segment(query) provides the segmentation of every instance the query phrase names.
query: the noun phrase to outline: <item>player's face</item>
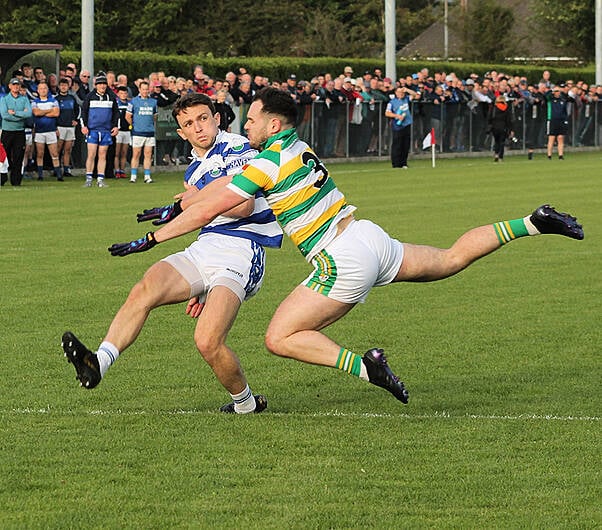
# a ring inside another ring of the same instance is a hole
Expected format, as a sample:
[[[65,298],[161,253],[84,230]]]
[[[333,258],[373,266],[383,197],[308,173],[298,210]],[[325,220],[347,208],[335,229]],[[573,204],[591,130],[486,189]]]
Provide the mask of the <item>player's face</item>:
[[[263,104],[261,101],[254,101],[250,107],[247,116],[247,120],[244,126],[251,147],[258,149],[264,144],[273,133],[271,130],[271,122],[273,118],[262,112]]]
[[[207,105],[197,105],[185,109],[177,115],[177,120],[180,127],[178,133],[182,139],[188,140],[198,154],[202,155],[212,147],[219,130],[219,115],[212,115],[211,111]]]
[[[38,86],[38,93],[41,99],[42,98],[46,98],[48,95],[49,90],[47,85],[44,83],[40,83]]]
[[[107,84],[105,83],[98,83],[95,88],[98,93],[98,94],[103,95],[106,93],[107,88]]]

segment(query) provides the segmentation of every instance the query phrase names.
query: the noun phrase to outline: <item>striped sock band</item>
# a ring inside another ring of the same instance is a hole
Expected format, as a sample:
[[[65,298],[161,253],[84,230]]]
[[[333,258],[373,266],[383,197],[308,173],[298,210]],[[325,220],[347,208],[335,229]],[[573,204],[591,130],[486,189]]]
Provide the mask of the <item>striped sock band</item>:
[[[527,236],[529,235],[524,219],[518,219],[507,221],[503,221],[492,224],[501,246],[517,238]]]
[[[120,353],[116,346],[109,342],[103,341],[99,347],[96,353],[100,368],[101,374],[103,377],[110,366],[116,361],[120,354]]]
[[[341,348],[337,361],[336,366],[339,370],[345,371],[350,374],[359,377],[360,375],[362,363],[362,358],[350,351],[344,348]]]
[[[236,413],[246,413],[253,412],[256,406],[254,397],[248,384],[241,393],[237,394],[230,394],[234,402],[234,408]]]

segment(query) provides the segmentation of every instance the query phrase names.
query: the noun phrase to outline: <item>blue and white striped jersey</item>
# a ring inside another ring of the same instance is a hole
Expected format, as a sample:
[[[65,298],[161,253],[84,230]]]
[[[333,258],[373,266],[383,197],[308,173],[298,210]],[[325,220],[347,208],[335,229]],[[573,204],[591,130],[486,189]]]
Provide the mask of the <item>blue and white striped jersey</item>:
[[[231,176],[240,172],[245,164],[257,155],[257,151],[251,148],[246,137],[224,131],[220,131],[217,135],[213,147],[202,157],[198,157],[193,149],[192,154],[193,159],[186,171],[184,177],[185,182],[200,189],[216,179],[225,176]],[[263,194],[257,193],[255,197],[255,207],[253,213],[247,218],[234,218],[223,216],[219,216],[202,229],[200,233],[220,233],[231,236],[247,238],[267,247],[280,247],[282,242],[282,231],[276,219]]]

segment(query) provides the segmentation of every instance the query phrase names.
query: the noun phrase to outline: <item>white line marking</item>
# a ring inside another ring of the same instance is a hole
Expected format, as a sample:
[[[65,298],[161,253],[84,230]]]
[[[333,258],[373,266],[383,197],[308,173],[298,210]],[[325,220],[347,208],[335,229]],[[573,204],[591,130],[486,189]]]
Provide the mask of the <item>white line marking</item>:
[[[598,422],[602,419],[597,416],[561,416],[553,414],[532,414],[528,413],[518,414],[460,414],[456,415],[447,411],[438,411],[431,414],[418,414],[414,415],[406,413],[395,414],[383,413],[359,413],[335,411],[326,412],[304,413],[291,412],[289,413],[268,411],[265,415],[276,416],[336,417],[349,418],[401,418],[410,420],[459,419],[486,420],[511,421],[561,421]],[[125,411],[120,409],[112,410],[90,410],[86,412],[54,409],[48,406],[44,408],[15,408],[8,410],[1,410],[0,414],[31,415],[53,414],[61,416],[72,416],[82,414],[105,416],[140,416],[144,415],[155,416],[188,415],[213,415],[222,413],[214,411],[192,409],[168,410],[162,411],[154,410],[137,410]]]

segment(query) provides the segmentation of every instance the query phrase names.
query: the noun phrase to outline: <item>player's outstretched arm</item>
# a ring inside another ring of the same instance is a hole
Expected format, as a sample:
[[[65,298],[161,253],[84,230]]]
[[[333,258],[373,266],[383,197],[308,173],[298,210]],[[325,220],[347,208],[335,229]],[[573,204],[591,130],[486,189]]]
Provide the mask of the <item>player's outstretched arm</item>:
[[[108,248],[109,252],[114,256],[124,256],[134,253],[143,252],[151,249],[158,243],[172,239],[204,227],[219,215],[245,203],[247,199],[222,186],[222,189],[210,196],[205,196],[204,200],[197,201],[192,204],[181,213],[155,232],[149,232],[142,238],[126,243],[117,243]]]
[[[167,223],[182,213],[181,201],[177,200],[172,204],[160,207],[142,210],[143,212],[137,214],[137,222],[143,222],[153,220],[152,225],[158,226]]]

